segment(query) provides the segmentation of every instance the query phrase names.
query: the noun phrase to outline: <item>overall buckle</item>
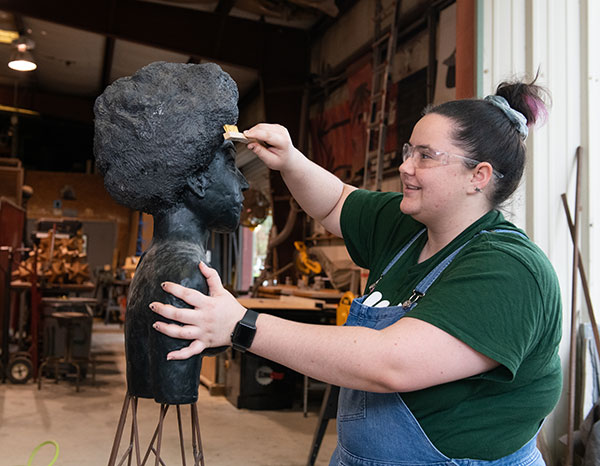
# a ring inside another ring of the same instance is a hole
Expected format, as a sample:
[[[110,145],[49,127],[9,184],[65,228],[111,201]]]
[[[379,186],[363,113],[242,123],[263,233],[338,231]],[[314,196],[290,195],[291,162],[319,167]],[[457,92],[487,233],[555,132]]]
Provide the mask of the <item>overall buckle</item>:
[[[407,308],[416,303],[420,298],[424,296],[424,293],[422,293],[416,290],[413,290],[412,294],[408,300],[407,300],[402,303],[402,307]]]

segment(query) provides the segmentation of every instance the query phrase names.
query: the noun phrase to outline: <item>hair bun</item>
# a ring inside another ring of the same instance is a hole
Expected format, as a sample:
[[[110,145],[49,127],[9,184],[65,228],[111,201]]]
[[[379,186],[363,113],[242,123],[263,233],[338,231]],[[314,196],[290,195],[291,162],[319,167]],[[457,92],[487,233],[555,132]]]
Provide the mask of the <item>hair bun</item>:
[[[548,90],[535,84],[537,77],[530,83],[526,83],[517,81],[511,82],[503,82],[499,84],[496,90],[496,95],[500,96],[506,99],[510,107],[520,112],[526,117],[528,126],[531,126],[539,122],[543,123],[547,118],[548,114],[547,106],[545,100],[550,98]]]

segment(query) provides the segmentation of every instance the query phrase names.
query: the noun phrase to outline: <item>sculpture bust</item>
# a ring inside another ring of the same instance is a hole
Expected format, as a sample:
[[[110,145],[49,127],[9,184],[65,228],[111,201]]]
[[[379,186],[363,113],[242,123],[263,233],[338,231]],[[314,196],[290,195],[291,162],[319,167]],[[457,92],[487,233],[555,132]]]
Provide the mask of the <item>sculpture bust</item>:
[[[154,230],[151,244],[142,256],[129,289],[125,325],[125,340],[128,391],[131,396],[153,398],[159,403],[177,404],[192,403],[197,400],[201,355],[182,361],[166,361],[166,353],[186,346],[189,342],[165,336],[151,328],[157,318],[164,319],[151,311],[148,306],[153,301],[168,303],[178,307],[188,307],[185,303],[164,292],[159,285],[164,281],[171,281],[207,293],[206,282],[198,267],[199,261],[206,261],[206,245],[211,231],[230,232],[237,228],[247,182],[235,165],[235,146],[222,138],[223,124],[236,124],[238,92],[235,82],[216,64],[185,64],[157,62],[140,69],[132,76],[118,79],[97,98],[94,108],[95,118],[94,153],[107,190],[116,201],[131,208],[152,214],[154,221]],[[214,348],[202,354],[215,354]]]

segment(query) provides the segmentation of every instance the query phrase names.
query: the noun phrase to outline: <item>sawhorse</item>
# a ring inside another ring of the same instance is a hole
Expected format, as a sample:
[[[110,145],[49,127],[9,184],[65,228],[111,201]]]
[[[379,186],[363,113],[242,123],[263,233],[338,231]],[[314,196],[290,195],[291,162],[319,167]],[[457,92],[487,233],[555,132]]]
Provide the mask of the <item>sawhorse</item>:
[[[308,459],[307,466],[314,466],[329,420],[336,418],[339,392],[339,387],[337,386],[328,384],[325,391],[322,404],[319,415],[318,423],[314,435]]]

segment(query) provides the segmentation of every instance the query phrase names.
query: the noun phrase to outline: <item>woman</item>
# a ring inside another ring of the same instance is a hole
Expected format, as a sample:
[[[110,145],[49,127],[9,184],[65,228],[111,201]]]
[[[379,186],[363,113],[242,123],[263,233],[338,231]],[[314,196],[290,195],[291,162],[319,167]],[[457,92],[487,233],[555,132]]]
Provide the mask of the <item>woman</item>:
[[[152,301],[162,300],[176,306],[185,306],[184,302],[164,293],[157,284],[167,279],[202,292],[207,291],[205,278],[198,269],[198,262],[206,260],[206,245],[211,231],[230,232],[237,228],[247,182],[235,165],[235,149],[232,143],[223,141],[223,124],[234,124],[238,115],[237,103],[238,93],[235,82],[215,64],[184,64],[157,62],[143,68],[130,77],[120,79],[111,84],[97,100],[95,106],[95,133],[94,150],[99,169],[103,173],[107,190],[117,201],[131,208],[153,214],[154,228],[152,242],[141,259],[129,289],[125,326],[128,393],[133,396],[151,398],[161,403],[175,404],[194,403],[197,398],[201,360],[199,356],[175,363],[167,363],[165,355],[186,345],[186,341],[164,336],[153,331],[151,327],[156,317],[147,308]]]
[[[380,193],[354,189],[312,163],[293,148],[285,128],[261,124],[245,132],[246,136],[267,142],[270,146],[248,145],[270,168],[280,170],[292,194],[306,212],[343,239],[355,263],[370,270],[366,295],[354,301],[345,327],[310,326],[260,314],[256,321],[257,332],[249,350],[310,376],[341,386],[338,414],[338,444],[331,465],[376,465],[491,464],[544,464],[534,440],[545,416],[554,408],[561,392],[561,369],[557,351],[561,333],[561,302],[557,278],[547,258],[521,231],[503,218],[497,207],[515,191],[524,170],[527,131],[545,110],[540,88],[532,84],[500,84],[495,95],[482,100],[451,101],[429,109],[414,128],[409,142],[403,146],[403,162],[399,169],[404,193]],[[209,283],[210,297],[167,282],[164,290],[185,300],[194,310],[175,311],[171,306],[153,302],[152,308],[160,315],[186,323],[185,327],[156,323],[157,330],[168,335],[194,340],[189,347],[169,354],[170,359],[186,358],[208,347],[228,344],[232,330],[246,312],[222,287],[215,271],[200,265]]]

